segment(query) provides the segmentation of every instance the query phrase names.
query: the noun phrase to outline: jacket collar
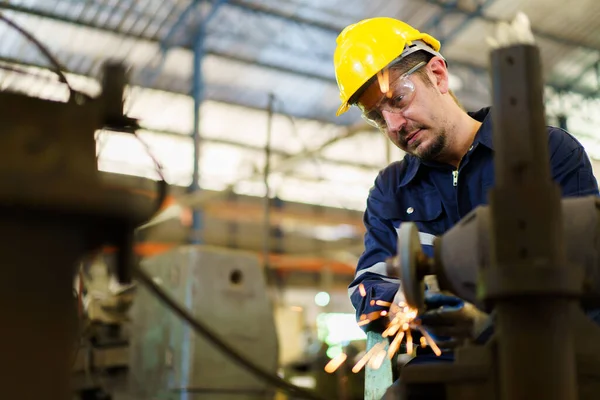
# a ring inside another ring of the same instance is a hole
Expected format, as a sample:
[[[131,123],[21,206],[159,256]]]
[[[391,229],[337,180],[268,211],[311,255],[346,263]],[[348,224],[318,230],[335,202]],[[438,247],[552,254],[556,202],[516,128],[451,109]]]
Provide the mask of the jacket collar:
[[[478,121],[482,122],[482,124],[477,132],[473,142],[474,146],[481,144],[487,147],[491,150],[493,150],[493,140],[491,114],[491,107],[486,107],[474,112],[468,112],[469,115]],[[407,154],[404,158],[407,164],[406,172],[400,182],[399,186],[401,187],[405,186],[413,180],[419,169],[422,165],[433,167],[435,164],[431,165],[422,161],[415,156]]]

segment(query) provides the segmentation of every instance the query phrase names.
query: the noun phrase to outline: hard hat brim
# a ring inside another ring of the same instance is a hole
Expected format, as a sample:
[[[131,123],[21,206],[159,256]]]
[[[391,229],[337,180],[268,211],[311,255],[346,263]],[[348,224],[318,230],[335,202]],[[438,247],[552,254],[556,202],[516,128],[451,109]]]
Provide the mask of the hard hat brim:
[[[341,104],[336,113],[336,116],[339,116],[343,114],[349,110],[350,106],[348,103],[349,102],[345,102]]]

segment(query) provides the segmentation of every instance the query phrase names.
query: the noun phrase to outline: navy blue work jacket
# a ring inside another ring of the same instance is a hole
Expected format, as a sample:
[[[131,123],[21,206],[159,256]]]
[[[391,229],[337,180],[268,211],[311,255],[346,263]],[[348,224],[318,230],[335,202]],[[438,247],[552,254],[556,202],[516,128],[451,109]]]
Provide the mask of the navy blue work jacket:
[[[435,237],[444,233],[476,207],[488,203],[487,192],[494,184],[492,129],[490,108],[485,108],[469,115],[482,123],[469,150],[462,160],[458,170],[447,164],[429,163],[407,154],[403,160],[391,164],[379,173],[369,193],[364,218],[366,232],[364,240],[365,250],[358,262],[354,280],[349,287],[349,294],[358,316],[375,311],[380,311],[386,307],[370,306],[371,299],[391,301],[399,287],[399,280],[386,276],[385,260],[396,254],[397,242],[397,230],[401,222],[410,221],[416,223],[424,252],[433,257],[432,243]],[[598,195],[598,187],[589,158],[580,143],[565,130],[548,126],[549,153],[553,179],[561,186],[563,197],[576,196]],[[357,289],[360,283],[364,285],[367,295],[363,298]],[[364,327],[365,331],[374,328],[372,324]]]

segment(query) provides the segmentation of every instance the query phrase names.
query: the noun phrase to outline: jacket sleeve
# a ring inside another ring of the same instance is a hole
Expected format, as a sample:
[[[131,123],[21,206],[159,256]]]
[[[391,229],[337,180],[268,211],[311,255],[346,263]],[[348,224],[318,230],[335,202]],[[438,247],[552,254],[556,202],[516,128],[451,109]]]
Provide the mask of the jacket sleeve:
[[[558,183],[561,187],[563,197],[576,197],[592,195],[599,195],[599,191],[597,181],[594,176],[592,166],[589,158],[583,147],[575,138],[562,129],[550,127],[549,130],[549,145],[551,170],[554,181]]]
[[[366,230],[364,238],[365,251],[359,259],[354,278],[348,289],[351,301],[356,311],[358,321],[363,314],[367,315],[372,322],[361,327],[366,331],[383,329],[385,318],[377,318],[382,310],[387,310],[388,307],[375,305],[375,301],[380,300],[391,302],[399,288],[400,280],[386,276],[386,259],[395,255],[396,251],[397,234],[392,223],[381,216],[381,205],[385,197],[385,192],[383,188],[382,175],[380,174],[371,189],[368,198],[363,220]],[[358,287],[362,284],[366,292],[361,293]]]

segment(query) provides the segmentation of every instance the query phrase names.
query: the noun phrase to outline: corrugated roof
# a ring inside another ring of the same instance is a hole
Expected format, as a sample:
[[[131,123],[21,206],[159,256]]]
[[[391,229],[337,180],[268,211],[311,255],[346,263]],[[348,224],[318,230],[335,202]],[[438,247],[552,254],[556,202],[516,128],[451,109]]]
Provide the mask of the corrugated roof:
[[[101,64],[108,58],[123,59],[131,68],[132,89],[128,105],[133,115],[140,118],[146,130],[142,134],[165,165],[170,182],[188,186],[191,180],[193,104],[192,100],[194,53],[200,25],[206,28],[202,51],[203,104],[201,119],[202,138],[201,186],[220,190],[234,181],[240,193],[260,194],[264,189],[261,177],[269,95],[275,95],[273,130],[273,186],[283,198],[361,209],[376,172],[388,162],[385,140],[368,127],[352,132],[361,119],[356,109],[337,119],[335,115],[339,100],[331,62],[337,34],[347,25],[365,17],[384,16],[398,17],[443,40],[443,52],[449,60],[452,87],[469,110],[489,104],[488,50],[485,39],[499,19],[511,18],[518,9],[528,13],[542,52],[546,80],[553,89],[548,92],[550,117],[566,111],[571,128],[599,158],[600,141],[595,138],[600,116],[597,111],[599,82],[596,67],[600,52],[600,1],[582,0],[568,6],[553,0],[504,1],[378,0],[228,0],[211,15],[212,2],[190,0],[164,1],[70,0],[0,1],[0,9],[43,41],[72,74],[68,75],[74,86],[96,94]],[[19,34],[0,23],[0,60],[12,67],[19,66],[34,77],[0,69],[0,88],[15,89],[48,98],[64,99],[66,90],[51,73],[34,67],[48,67],[48,60]],[[108,133],[100,137],[102,169],[153,177],[153,164],[137,143],[124,135]],[[558,91],[567,89],[578,93],[558,96]]]

